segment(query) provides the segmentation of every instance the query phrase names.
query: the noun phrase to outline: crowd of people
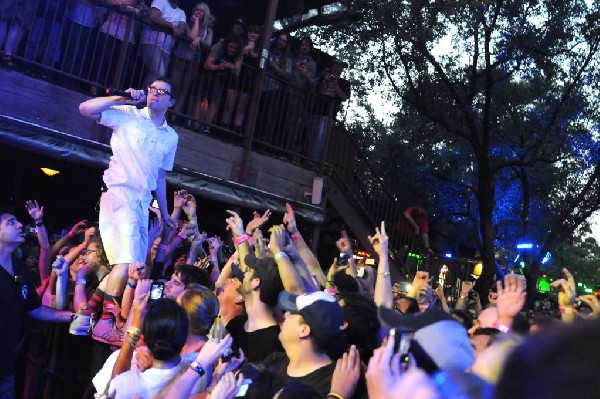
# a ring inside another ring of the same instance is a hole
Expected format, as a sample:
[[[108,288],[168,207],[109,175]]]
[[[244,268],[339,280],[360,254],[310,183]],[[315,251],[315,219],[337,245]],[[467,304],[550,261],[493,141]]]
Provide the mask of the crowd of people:
[[[64,72],[56,80],[61,84],[98,94],[98,88],[147,87],[159,76],[168,76],[179,89],[175,104],[171,112],[170,121],[185,124],[192,129],[210,131],[211,127],[242,133],[250,99],[261,60],[262,28],[254,23],[247,26],[242,18],[235,20],[229,34],[219,38],[214,32],[217,21],[207,3],[199,2],[187,13],[181,8],[178,0],[9,0],[0,4],[0,45],[3,66],[16,67],[50,78],[52,70]],[[312,41],[308,36],[296,39],[285,33],[278,33],[271,41],[268,57],[262,58],[267,72],[260,94],[256,139],[288,150],[300,152],[313,159],[319,159],[328,126],[344,101],[350,97],[350,85],[341,75],[345,63],[335,59],[318,67],[312,56]]]
[[[435,286],[429,273],[418,270],[407,292],[395,289],[390,277],[387,235],[384,222],[369,238],[379,260],[376,266],[361,265],[353,256],[352,241],[344,233],[336,244],[340,254],[325,273],[299,232],[291,205],[279,221],[268,211],[244,222],[236,212],[229,211],[225,222],[231,237],[210,237],[199,229],[196,199],[184,190],[175,191],[170,215],[151,208],[146,259],[127,264],[124,292],[108,296],[109,277],[119,266],[107,258],[109,244],[95,223],[78,222],[63,236],[48,233],[44,226],[44,208],[35,201],[25,203],[31,220],[23,224],[5,211],[0,216],[0,261],[3,275],[14,274],[15,280],[3,279],[2,310],[5,316],[25,311],[32,317],[52,321],[70,321],[70,334],[86,335],[115,349],[93,379],[97,397],[132,398],[242,397],[333,398],[367,397],[374,398],[523,398],[571,396],[585,399],[595,397],[594,377],[597,372],[598,302],[594,295],[577,296],[575,279],[566,268],[564,279],[555,281],[561,318],[544,322],[524,318],[525,288],[523,275],[507,274],[490,293],[488,306],[481,309],[481,301],[469,301],[473,284],[465,281],[454,309],[446,307],[442,285]],[[3,353],[9,354],[1,369],[12,374],[20,324],[13,318],[9,328],[2,327]],[[236,251],[227,257],[222,248],[230,239]],[[586,302],[590,311],[585,313],[577,310],[576,301]],[[2,379],[3,394],[11,396],[10,384]],[[556,382],[549,381],[546,373],[551,373]]]

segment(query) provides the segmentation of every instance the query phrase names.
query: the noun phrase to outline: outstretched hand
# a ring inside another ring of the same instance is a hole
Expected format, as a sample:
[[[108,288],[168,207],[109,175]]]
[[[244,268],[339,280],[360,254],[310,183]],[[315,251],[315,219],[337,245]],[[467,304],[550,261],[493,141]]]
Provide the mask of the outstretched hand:
[[[331,382],[331,389],[330,391],[338,394],[344,398],[350,398],[354,393],[360,374],[360,355],[355,345],[352,345],[347,353],[344,353],[342,357],[338,359],[336,365]]]
[[[247,225],[245,230],[248,235],[252,235],[252,234],[256,229],[260,229],[268,220],[271,215],[271,213],[270,209],[267,209],[262,216],[258,212],[254,211],[253,214],[253,218]]]
[[[230,229],[236,238],[243,236],[245,232],[242,220],[238,213],[230,210],[226,211],[231,215],[226,220],[227,225],[227,229]]]
[[[511,273],[504,276],[504,288],[501,281],[497,281],[497,300],[496,305],[498,316],[498,322],[506,326],[511,327],[513,318],[521,311],[524,305],[526,297],[525,286],[525,280],[524,276],[517,274]]]
[[[379,228],[376,227],[376,234],[373,236],[368,235],[368,239],[375,251],[380,257],[384,256],[387,257],[388,249],[388,245],[389,239],[385,229],[385,223],[383,220],[381,223],[381,227]]]
[[[61,276],[66,274],[69,270],[69,264],[67,260],[62,256],[58,255],[52,266],[58,276]]]
[[[27,200],[25,206],[29,214],[35,222],[41,222],[43,219],[43,213],[44,207],[42,206],[40,207],[37,201],[38,200]]]
[[[68,237],[73,237],[77,235],[86,231],[87,221],[88,220],[82,220],[73,225],[68,234],[70,236]],[[94,232],[95,234],[95,229]]]
[[[351,242],[347,234],[346,230],[342,230],[340,239],[336,241],[336,245],[338,249],[341,253],[345,253],[349,255],[352,255],[352,251]]]
[[[283,224],[286,226],[287,230],[290,234],[294,234],[298,232],[295,216],[292,206],[288,203],[286,203],[286,212],[284,215],[283,220]]]

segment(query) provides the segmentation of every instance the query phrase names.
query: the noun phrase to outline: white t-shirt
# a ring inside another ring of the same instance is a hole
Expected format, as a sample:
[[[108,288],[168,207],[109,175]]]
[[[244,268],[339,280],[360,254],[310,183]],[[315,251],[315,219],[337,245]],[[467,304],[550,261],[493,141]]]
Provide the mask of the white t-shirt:
[[[144,399],[148,399],[152,398],[157,394],[167,385],[179,371],[189,367],[190,363],[198,356],[198,353],[188,353],[182,356],[178,365],[170,369],[164,369],[150,368],[142,373],[135,363],[135,351],[132,361],[131,370],[118,375],[111,381],[110,376],[120,351],[119,350],[112,353],[92,381],[97,392],[104,392],[108,384],[108,398],[128,398],[139,397]],[[207,387],[207,374],[197,380],[192,389],[192,394],[204,391]]]
[[[174,36],[161,31],[152,30],[150,25],[146,25],[141,33],[140,44],[156,45],[169,54],[174,44]],[[186,16],[184,11],[178,7],[173,8],[168,0],[153,0],[151,6],[151,7],[160,10],[162,18],[168,22],[176,25],[180,22],[186,22]]]
[[[137,370],[130,370],[115,377],[110,383],[108,390],[108,397],[118,399],[134,398],[149,399],[153,398],[181,371],[188,367],[190,363],[197,357],[196,352],[183,357],[178,365],[169,369],[150,368],[143,372]],[[206,389],[206,380],[204,376],[203,378],[197,380],[192,389],[191,394],[196,394]]]
[[[168,171],[172,170],[178,141],[178,134],[165,121],[162,126],[156,127],[151,119],[147,107],[139,110],[134,105],[126,105],[122,106],[114,106],[102,112],[99,123],[114,129],[109,143],[113,153],[108,168],[104,173],[103,180],[107,187],[117,196],[128,203],[133,205],[141,203],[144,208],[152,200],[151,191],[156,190],[159,168]]]
[[[116,12],[109,12],[108,17],[102,25],[100,31],[121,41],[124,41],[126,31],[130,16]],[[130,43],[135,43],[135,35],[137,31],[139,24],[135,17],[132,21],[132,27],[130,30],[128,41]]]

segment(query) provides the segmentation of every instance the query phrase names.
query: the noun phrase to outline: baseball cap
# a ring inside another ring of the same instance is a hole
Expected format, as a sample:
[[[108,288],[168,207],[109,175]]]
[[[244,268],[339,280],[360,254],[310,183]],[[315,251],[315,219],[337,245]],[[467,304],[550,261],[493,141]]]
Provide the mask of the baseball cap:
[[[238,279],[241,282],[243,282],[244,276],[244,272],[239,268],[239,264],[235,263],[232,263],[231,266],[231,277],[234,278]]]
[[[250,253],[245,257],[245,264],[256,272],[256,276],[261,280],[260,287],[260,300],[264,303],[271,307],[275,306],[277,303],[279,293],[283,290],[283,285],[276,262],[272,257],[261,258],[257,258],[254,254]]]
[[[448,314],[437,308],[432,308],[420,313],[403,315],[395,310],[379,306],[378,315],[381,324],[387,329],[394,327],[415,330],[413,338],[430,358],[435,362],[439,369],[446,370],[464,370],[472,365],[474,358],[474,353],[465,328]]]
[[[317,291],[312,293],[297,295],[283,290],[279,295],[279,304],[282,310],[301,315],[306,323],[310,326],[312,335],[326,340],[334,338],[340,334],[343,329],[344,317],[343,310],[334,297],[322,291]]]

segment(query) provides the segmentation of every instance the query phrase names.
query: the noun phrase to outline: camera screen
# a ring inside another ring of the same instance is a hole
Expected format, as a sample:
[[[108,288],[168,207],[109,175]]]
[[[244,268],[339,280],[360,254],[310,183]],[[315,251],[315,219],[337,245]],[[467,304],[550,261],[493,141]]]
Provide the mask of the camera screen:
[[[161,283],[154,283],[156,284],[152,284],[151,289],[150,296],[150,300],[156,300],[162,298],[163,294],[164,285]]]

